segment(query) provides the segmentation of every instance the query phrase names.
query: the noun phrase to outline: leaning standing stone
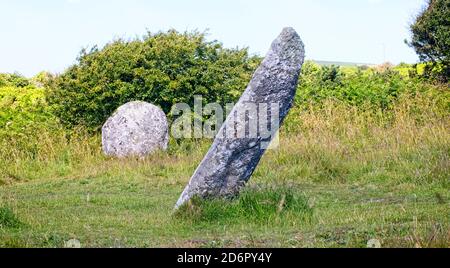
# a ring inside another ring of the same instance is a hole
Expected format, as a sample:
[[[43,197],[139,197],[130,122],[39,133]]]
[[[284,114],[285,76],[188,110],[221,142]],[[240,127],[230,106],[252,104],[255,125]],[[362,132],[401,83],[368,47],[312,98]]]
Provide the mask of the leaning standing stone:
[[[126,104],[122,106],[107,120],[102,129],[102,140],[103,150],[106,155],[121,158],[131,156],[138,156],[142,157],[150,154],[157,150],[166,150],[168,143],[168,124],[166,116],[162,110],[156,106],[145,102],[135,101]]]
[[[291,28],[285,28],[280,35],[273,43],[263,62],[256,71],[249,85],[221,128],[209,151],[199,166],[176,204],[176,209],[195,196],[202,198],[232,197],[238,194],[240,190],[250,178],[264,153],[268,145],[275,135],[279,127],[291,108],[296,91],[299,76],[304,59],[304,45],[295,30]],[[271,123],[270,135],[262,135],[261,126],[265,123]],[[260,112],[261,107],[272,107],[276,104],[277,109],[270,110],[265,114]],[[256,121],[259,125],[257,135],[253,135],[250,130]],[[258,107],[259,113],[249,113],[254,107]]]

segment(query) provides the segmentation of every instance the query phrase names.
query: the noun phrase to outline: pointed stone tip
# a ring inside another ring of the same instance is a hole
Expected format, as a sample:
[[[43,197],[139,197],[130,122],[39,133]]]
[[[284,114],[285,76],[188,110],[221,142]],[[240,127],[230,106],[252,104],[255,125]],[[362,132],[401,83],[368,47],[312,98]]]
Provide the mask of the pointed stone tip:
[[[284,27],[280,35],[281,39],[287,40],[294,39],[292,38],[297,39],[301,42],[301,39],[297,32],[296,32],[294,28],[290,27]]]
[[[301,57],[304,57],[304,44],[302,40],[294,28],[290,27],[285,27],[282,31],[278,38],[274,41],[274,46],[272,46],[273,49],[281,54],[286,55],[291,54],[288,52],[293,51],[298,51],[301,55]]]
[[[287,34],[297,34],[294,28],[292,27],[284,27],[282,31],[282,33]]]

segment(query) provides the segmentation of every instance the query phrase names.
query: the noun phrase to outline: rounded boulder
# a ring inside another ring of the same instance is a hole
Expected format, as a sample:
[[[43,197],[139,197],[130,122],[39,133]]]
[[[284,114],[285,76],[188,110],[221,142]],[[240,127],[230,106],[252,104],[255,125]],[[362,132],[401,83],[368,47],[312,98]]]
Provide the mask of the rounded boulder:
[[[114,114],[106,121],[102,128],[102,146],[103,150],[106,155],[121,158],[131,156],[138,156],[143,157],[152,153],[158,150],[167,150],[169,136],[168,127],[168,122],[165,113],[158,107],[149,103],[138,101],[134,101],[126,104],[118,108]]]

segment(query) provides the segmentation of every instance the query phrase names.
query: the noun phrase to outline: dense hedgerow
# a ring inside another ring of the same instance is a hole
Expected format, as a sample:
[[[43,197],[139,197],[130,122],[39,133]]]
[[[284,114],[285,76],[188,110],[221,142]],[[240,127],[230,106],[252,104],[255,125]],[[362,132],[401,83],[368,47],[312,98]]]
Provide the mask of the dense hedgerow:
[[[173,30],[154,34],[149,33],[141,39],[128,41],[118,40],[108,44],[102,49],[95,48],[89,51],[83,49],[77,63],[62,74],[53,79],[47,97],[49,102],[53,107],[55,113],[65,125],[71,127],[82,125],[92,130],[97,130],[104,122],[120,105],[133,100],[142,100],[158,105],[168,114],[175,103],[192,103],[195,95],[202,95],[205,102],[218,102],[222,104],[234,101],[240,96],[259,62],[258,58],[249,56],[247,49],[225,49],[218,41],[206,42],[204,33],[192,32],[179,33]]]
[[[181,33],[173,31],[154,34],[149,33],[141,39],[128,41],[120,40],[109,43],[102,49],[82,50],[77,63],[60,75],[48,78],[45,83],[49,85],[46,97],[54,113],[64,125],[72,128],[82,126],[93,131],[98,130],[115,109],[129,101],[138,100],[150,102],[160,106],[170,116],[171,107],[178,102],[192,104],[195,95],[202,95],[205,103],[217,102],[222,105],[236,101],[246,87],[261,58],[249,56],[247,49],[225,49],[218,41],[206,42],[204,34],[196,32],[188,33]],[[353,106],[370,106],[375,109],[390,110],[401,95],[430,91],[437,92],[434,86],[423,80],[418,69],[402,65],[397,68],[387,65],[376,68],[372,67],[347,69],[335,66],[321,66],[309,61],[304,64],[295,105],[306,107],[311,104],[316,105],[330,99],[337,100]]]
[[[19,157],[16,153],[20,152],[29,156],[34,157],[41,153],[41,149],[47,145],[41,144],[43,135],[49,135],[57,137],[62,134],[62,128],[58,120],[53,114],[45,99],[45,88],[39,88],[30,85],[25,87],[15,87],[11,86],[5,87],[0,87],[0,145],[2,149],[0,154],[6,154],[10,160],[14,160]]]
[[[0,158],[5,162],[20,159],[48,158],[52,156],[64,160],[69,153],[68,144],[77,143],[77,138],[90,139],[89,143],[81,144],[80,152],[96,153],[100,147],[97,134],[91,135],[98,129],[117,107],[131,100],[145,100],[161,105],[167,114],[172,104],[180,102],[191,102],[194,95],[202,95],[205,102],[227,103],[236,100],[245,88],[260,60],[255,57],[249,57],[246,50],[227,50],[217,43],[207,43],[202,34],[180,34],[175,32],[150,35],[143,40],[113,42],[103,49],[83,53],[78,64],[70,68],[63,74],[55,77],[44,72],[31,79],[15,74],[0,74]],[[450,94],[447,84],[432,84],[421,76],[421,69],[405,64],[395,67],[387,65],[367,68],[323,66],[307,61],[303,67],[294,107],[282,128],[285,133],[294,134],[302,133],[302,128],[312,124],[301,117],[306,113],[323,113],[327,117],[343,108],[361,116],[361,120],[381,126],[388,126],[396,120],[399,108],[406,113],[408,117],[422,123],[432,120],[445,121],[448,117]]]
[[[407,71],[407,75],[402,75],[398,69],[387,65],[364,69],[355,67],[353,71],[346,71],[339,67],[335,66],[320,66],[308,60],[303,67],[296,99],[296,104],[300,106],[319,105],[325,101],[332,100],[340,101],[351,106],[362,107],[370,107],[370,109],[387,111],[393,108],[400,97],[406,94],[412,95],[420,93],[431,94],[430,98],[436,99],[439,105],[448,105],[448,91],[445,90],[445,85],[434,85],[426,81],[417,74],[417,70],[410,67]]]
[[[46,125],[55,119],[50,110],[50,109],[45,100],[45,88],[27,87],[0,87],[0,128],[2,131],[17,132],[22,131],[26,128],[45,124]]]
[[[324,67],[311,62],[306,62],[303,69],[294,107],[282,128],[285,132],[295,134],[301,132],[301,127],[310,123],[302,121],[301,114],[332,107],[345,107],[367,117],[367,120],[376,120],[383,125],[389,124],[396,118],[395,109],[399,109],[401,103],[409,103],[408,116],[420,122],[428,121],[432,118],[448,118],[450,94],[446,85],[434,85],[415,76],[409,77],[412,67],[404,66],[392,68],[369,68],[365,70],[354,68]],[[53,98],[53,105],[49,105],[45,95],[53,97],[64,92],[54,88],[50,89],[36,86],[46,84],[53,79],[46,73],[42,73],[32,79],[28,79],[15,75],[0,75],[7,78],[8,86],[0,87],[0,145],[4,148],[0,154],[7,159],[13,159],[23,155],[27,157],[35,157],[48,155],[48,150],[53,148],[52,144],[66,144],[73,135],[72,131],[67,131],[61,121],[67,123],[72,121],[71,129],[75,129],[84,138],[86,127],[84,123],[91,119],[91,130],[103,124],[103,116],[91,114],[94,110],[76,110],[89,105],[99,108],[104,104],[95,102],[103,99],[99,94],[97,99],[91,91],[79,92],[71,97],[61,95],[59,101]],[[145,91],[133,92],[123,91],[119,92],[133,98],[146,95]],[[208,101],[221,101],[220,96],[204,95],[209,97]],[[89,150],[97,148],[100,144],[89,144]],[[242,79],[242,90],[250,78]],[[116,105],[121,105],[122,101],[116,99]],[[75,109],[73,115],[68,114],[71,109]],[[337,108],[329,111],[335,113]],[[91,101],[83,102],[91,97]],[[110,113],[104,112],[106,117]],[[97,135],[91,137],[96,140]],[[157,97],[162,99],[164,95]],[[111,105],[111,114],[113,109]]]
[[[0,87],[4,87],[8,86],[13,87],[25,87],[30,85],[31,83],[28,79],[18,74],[12,74],[4,73],[0,73]]]

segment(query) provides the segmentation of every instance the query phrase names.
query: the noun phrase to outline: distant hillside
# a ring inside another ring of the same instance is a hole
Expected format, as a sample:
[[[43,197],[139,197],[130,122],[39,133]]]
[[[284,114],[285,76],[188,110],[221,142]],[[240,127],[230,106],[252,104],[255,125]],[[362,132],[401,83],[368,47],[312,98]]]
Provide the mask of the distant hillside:
[[[351,67],[360,66],[374,66],[377,64],[367,63],[359,63],[347,62],[329,61],[320,61],[312,60],[316,63],[322,66],[328,66],[332,65],[341,66]]]

